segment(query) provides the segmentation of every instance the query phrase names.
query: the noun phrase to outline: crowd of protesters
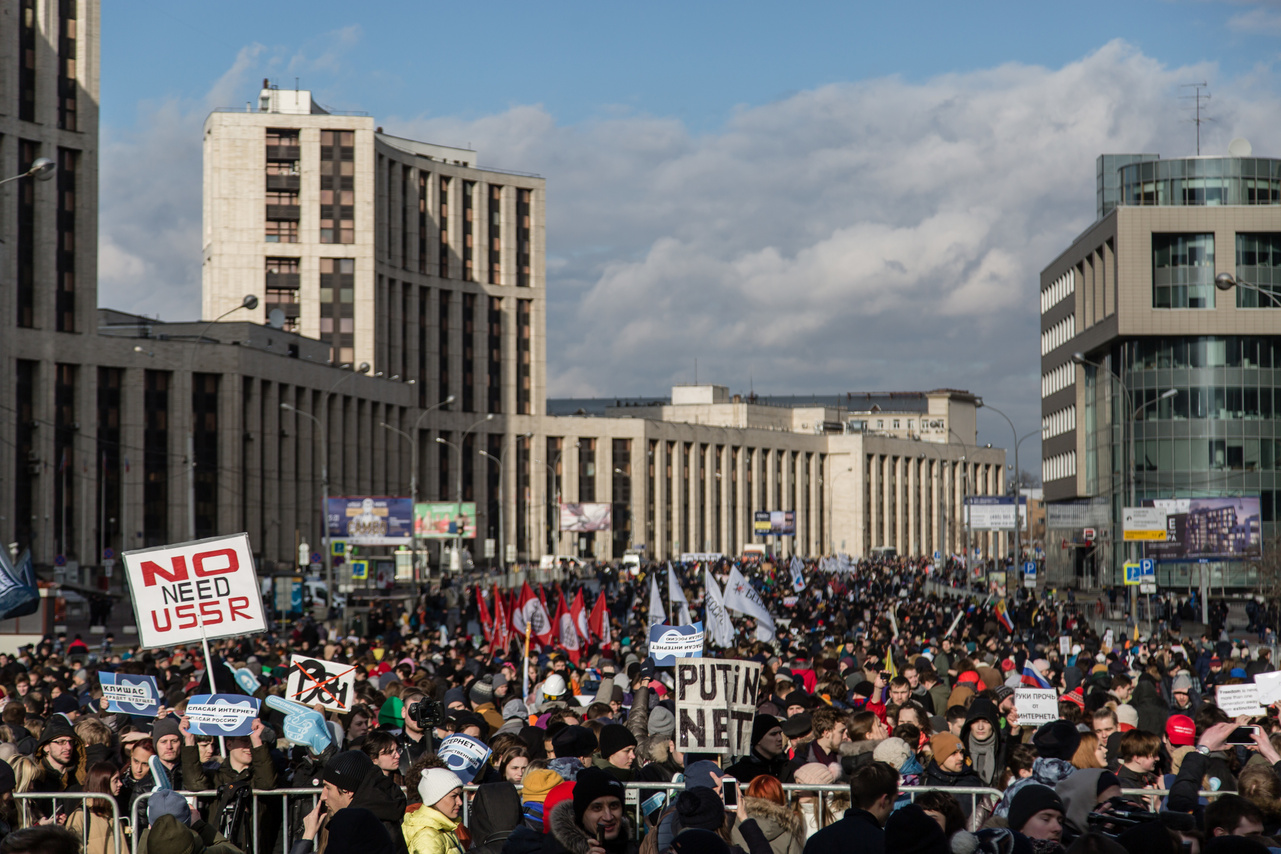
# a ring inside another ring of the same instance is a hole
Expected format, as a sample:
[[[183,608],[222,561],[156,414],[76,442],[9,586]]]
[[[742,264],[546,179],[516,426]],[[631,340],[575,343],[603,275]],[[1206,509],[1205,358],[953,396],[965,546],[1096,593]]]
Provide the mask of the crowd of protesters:
[[[1062,854],[1260,854],[1281,839],[1281,729],[1274,712],[1234,720],[1215,703],[1215,689],[1274,671],[1269,646],[1232,637],[1225,611],[1214,636],[1183,637],[1164,619],[1151,637],[1101,637],[1071,597],[1023,592],[1009,598],[974,590],[964,566],[881,558],[829,573],[808,562],[800,576],[767,563],[742,569],[775,620],[773,638],[750,618],[735,614],[733,644],[705,649],[705,656],[759,661],[763,674],[747,753],[737,756],[681,751],[672,673],[647,655],[652,572],[666,580],[667,567],[648,566],[635,576],[617,570],[552,586],[543,596],[568,602],[584,587],[604,604],[606,625],[567,646],[494,631],[493,584],[433,583],[405,606],[370,613],[365,637],[345,636],[310,618],[282,624],[276,633],[217,640],[207,663],[199,646],[155,651],[53,639],[0,658],[0,852],[199,854],[287,851],[293,854],[800,854]],[[346,711],[324,710],[323,736],[290,742],[289,711],[265,702],[248,735],[219,739],[194,734],[185,710],[189,696],[211,692],[282,698],[294,653],[354,666],[355,692]],[[163,696],[159,717],[110,713],[98,680],[101,672],[154,676]],[[1058,692],[1057,720],[1021,722],[1015,692],[1026,685]],[[441,755],[446,738],[467,735],[489,751],[480,765],[463,772]],[[695,619],[703,614],[705,566],[675,568]],[[731,566],[724,562],[710,568],[721,584]]]

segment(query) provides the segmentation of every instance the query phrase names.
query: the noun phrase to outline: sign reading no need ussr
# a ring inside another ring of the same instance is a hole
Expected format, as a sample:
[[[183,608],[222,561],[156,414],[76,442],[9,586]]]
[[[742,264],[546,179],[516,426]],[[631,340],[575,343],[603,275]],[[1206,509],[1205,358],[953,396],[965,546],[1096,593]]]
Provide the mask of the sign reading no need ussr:
[[[203,637],[213,638],[245,635],[265,631],[266,624],[254,562],[247,534],[243,533],[149,549],[127,552],[122,555],[133,602],[140,644],[145,647],[170,647],[178,644],[197,642]]]

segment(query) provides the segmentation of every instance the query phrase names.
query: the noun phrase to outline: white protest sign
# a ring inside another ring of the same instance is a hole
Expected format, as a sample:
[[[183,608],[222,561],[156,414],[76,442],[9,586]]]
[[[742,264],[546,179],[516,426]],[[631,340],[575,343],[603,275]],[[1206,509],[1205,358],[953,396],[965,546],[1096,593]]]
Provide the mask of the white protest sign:
[[[1261,673],[1254,675],[1254,680],[1257,687],[1257,700],[1262,705],[1269,705],[1274,703],[1281,702],[1281,672],[1273,672]]]
[[[321,660],[295,654],[291,658],[286,690],[286,698],[311,706],[318,703],[329,709],[340,711],[349,711],[353,703],[355,675],[356,666]]]
[[[1020,726],[1027,725],[1039,726],[1059,719],[1058,694],[1054,689],[1026,688],[1019,687],[1014,691],[1015,706]]]
[[[141,646],[158,648],[199,641],[203,637],[243,636],[265,631],[266,623],[253,556],[247,533],[232,535],[122,553],[122,557],[130,589]]]
[[[675,666],[677,734],[677,748],[684,752],[719,753],[735,756],[750,752],[751,734],[760,685],[761,665],[754,661],[703,659],[678,659]]]
[[[1101,645],[1102,648],[1110,651],[1113,645],[1114,639],[1113,629],[1106,629]]]
[[[673,666],[676,659],[702,657],[705,633],[701,621],[691,625],[681,626],[651,626],[650,631],[649,653],[657,666]]]
[[[1069,656],[1071,651],[1071,641],[1069,636],[1060,636],[1059,643],[1060,653],[1065,657]]]
[[[1216,703],[1225,713],[1231,717],[1242,715],[1263,715],[1265,711],[1260,704],[1258,685],[1253,683],[1233,685],[1221,685],[1216,688]]]

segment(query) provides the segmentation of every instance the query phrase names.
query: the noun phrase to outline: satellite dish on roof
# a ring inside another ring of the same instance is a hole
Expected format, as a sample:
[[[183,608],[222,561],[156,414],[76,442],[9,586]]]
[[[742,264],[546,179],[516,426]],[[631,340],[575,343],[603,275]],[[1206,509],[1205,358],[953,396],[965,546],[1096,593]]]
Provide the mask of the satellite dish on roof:
[[[1230,156],[1237,157],[1249,157],[1252,153],[1252,147],[1249,141],[1243,138],[1235,138],[1230,143],[1228,147],[1228,152]]]
[[[268,314],[268,324],[270,327],[278,330],[283,329],[286,319],[285,311],[277,307],[272,309]]]

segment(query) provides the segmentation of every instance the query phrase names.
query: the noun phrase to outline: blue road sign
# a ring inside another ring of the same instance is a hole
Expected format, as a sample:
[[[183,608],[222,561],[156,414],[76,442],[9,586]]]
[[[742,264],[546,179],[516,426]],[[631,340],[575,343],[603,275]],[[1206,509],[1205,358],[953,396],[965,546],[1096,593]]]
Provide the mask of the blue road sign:
[[[1037,574],[1037,564],[1032,561],[1026,561],[1023,565],[1023,571],[1025,575],[1034,576]]]
[[[66,566],[67,562],[66,557],[60,554],[54,558],[54,562],[55,566],[62,567]]]

